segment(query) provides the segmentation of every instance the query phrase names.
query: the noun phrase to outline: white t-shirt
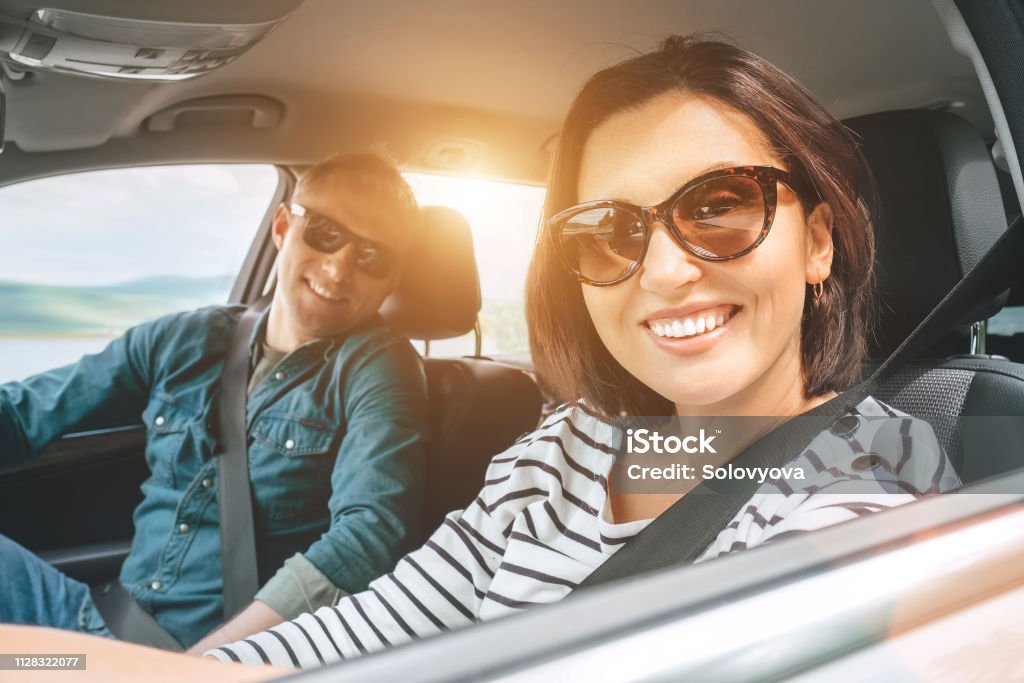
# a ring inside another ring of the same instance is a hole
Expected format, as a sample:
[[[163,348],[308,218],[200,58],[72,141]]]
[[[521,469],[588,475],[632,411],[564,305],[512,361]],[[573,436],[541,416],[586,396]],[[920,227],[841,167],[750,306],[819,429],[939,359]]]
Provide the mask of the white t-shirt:
[[[492,460],[480,495],[464,510],[450,513],[424,546],[401,559],[393,571],[373,581],[364,592],[342,598],[339,603],[206,653],[225,661],[309,667],[343,659],[560,600],[652,520],[612,524],[607,481],[617,450],[616,428],[578,403],[561,407],[541,427]],[[724,529],[696,562],[793,534],[811,531],[915,500],[916,493],[949,491],[960,484],[928,424],[902,414],[869,397],[845,418],[850,429],[841,436],[825,430],[792,462],[812,474],[795,492],[784,483],[765,483]],[[862,464],[867,445],[881,457],[867,478]],[[898,478],[905,493],[886,483],[886,472]]]

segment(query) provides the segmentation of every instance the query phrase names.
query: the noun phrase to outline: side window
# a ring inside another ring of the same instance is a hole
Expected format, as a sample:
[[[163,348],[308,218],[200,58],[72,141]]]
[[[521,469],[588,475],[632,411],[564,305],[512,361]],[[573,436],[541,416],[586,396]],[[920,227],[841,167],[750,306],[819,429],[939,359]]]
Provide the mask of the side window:
[[[20,379],[96,351],[132,325],[171,312],[225,302],[250,245],[277,190],[280,177],[271,165],[178,165],[83,172],[30,181],[0,188],[0,365],[0,382]]]
[[[436,205],[449,206],[461,212],[469,223],[472,231],[481,286],[482,305],[479,317],[483,336],[482,352],[487,355],[524,354],[529,352],[524,309],[525,279],[541,216],[545,192],[543,187],[437,175],[406,173],[405,177],[411,186],[421,206]],[[473,354],[475,336],[471,333],[457,339],[434,341],[430,343],[430,356],[453,356]]]
[[[1008,337],[1020,334],[1024,334],[1024,306],[1007,306],[994,316],[988,320],[987,329],[987,333],[991,335],[1004,336]]]

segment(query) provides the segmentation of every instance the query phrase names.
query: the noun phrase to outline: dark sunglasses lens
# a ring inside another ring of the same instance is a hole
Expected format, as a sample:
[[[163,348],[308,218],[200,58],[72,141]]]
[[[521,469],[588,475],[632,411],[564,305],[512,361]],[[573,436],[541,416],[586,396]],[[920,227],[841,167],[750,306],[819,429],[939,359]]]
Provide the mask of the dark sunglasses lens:
[[[355,258],[357,266],[368,275],[375,278],[385,278],[390,274],[392,266],[392,260],[389,254],[379,247],[375,245],[364,242],[358,242],[356,245],[356,251]]]
[[[765,224],[766,218],[765,196],[758,182],[754,179],[742,176],[727,176],[709,180],[689,190],[673,205],[672,216],[675,225],[685,241],[699,253],[712,258],[727,258],[743,252],[756,242]]]
[[[644,231],[641,218],[631,212],[616,207],[587,209],[571,216],[564,221],[558,234],[558,245],[563,257],[576,274],[596,283],[612,282],[626,275],[641,257],[644,245]]]
[[[308,219],[303,232],[303,241],[312,248],[323,253],[334,253],[350,241],[350,235],[331,222],[318,218]]]
[[[333,254],[354,240],[352,235],[343,228],[325,219],[315,217],[308,220],[303,233],[303,241],[313,249],[326,254]],[[365,240],[354,239],[356,266],[364,272],[374,278],[385,278],[391,273],[393,262],[391,255],[384,249]]]

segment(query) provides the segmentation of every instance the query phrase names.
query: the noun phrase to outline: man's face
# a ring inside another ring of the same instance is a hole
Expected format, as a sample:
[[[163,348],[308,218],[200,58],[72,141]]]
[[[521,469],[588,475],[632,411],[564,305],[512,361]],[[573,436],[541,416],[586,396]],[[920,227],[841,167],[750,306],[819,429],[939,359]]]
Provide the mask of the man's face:
[[[316,338],[338,336],[373,316],[393,289],[413,230],[390,195],[355,183],[344,177],[327,177],[299,186],[292,200],[307,210],[307,217],[295,216],[288,205],[279,206],[274,218],[273,238],[278,251],[278,281],[269,322],[268,337],[286,341],[285,346],[299,345]],[[331,221],[348,232],[353,239],[333,253],[325,253],[308,245],[303,235],[312,222],[324,223],[311,215]],[[391,266],[381,278],[372,275],[359,264],[366,256],[365,241],[360,248],[359,237],[391,253]]]

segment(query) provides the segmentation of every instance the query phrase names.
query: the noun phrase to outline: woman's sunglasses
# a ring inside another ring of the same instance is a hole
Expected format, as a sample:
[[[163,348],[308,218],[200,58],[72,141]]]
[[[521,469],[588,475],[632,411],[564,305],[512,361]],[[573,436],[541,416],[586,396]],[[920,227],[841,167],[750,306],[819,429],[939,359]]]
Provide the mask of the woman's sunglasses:
[[[582,283],[598,286],[614,285],[627,279],[638,270],[646,254],[654,223],[661,222],[681,248],[698,258],[707,261],[727,261],[741,257],[757,248],[769,233],[777,209],[777,182],[787,184],[800,198],[817,196],[810,186],[789,172],[767,166],[743,166],[711,171],[688,182],[665,201],[655,206],[643,207],[619,201],[591,201],[568,208],[549,219],[548,228],[556,250],[565,264]]]
[[[348,244],[354,244],[354,260],[357,267],[371,277],[379,279],[388,277],[392,272],[396,258],[393,252],[388,248],[378,243],[356,235],[344,226],[310,210],[300,204],[292,202],[289,208],[292,215],[304,219],[302,238],[306,245],[322,253],[333,254]]]

